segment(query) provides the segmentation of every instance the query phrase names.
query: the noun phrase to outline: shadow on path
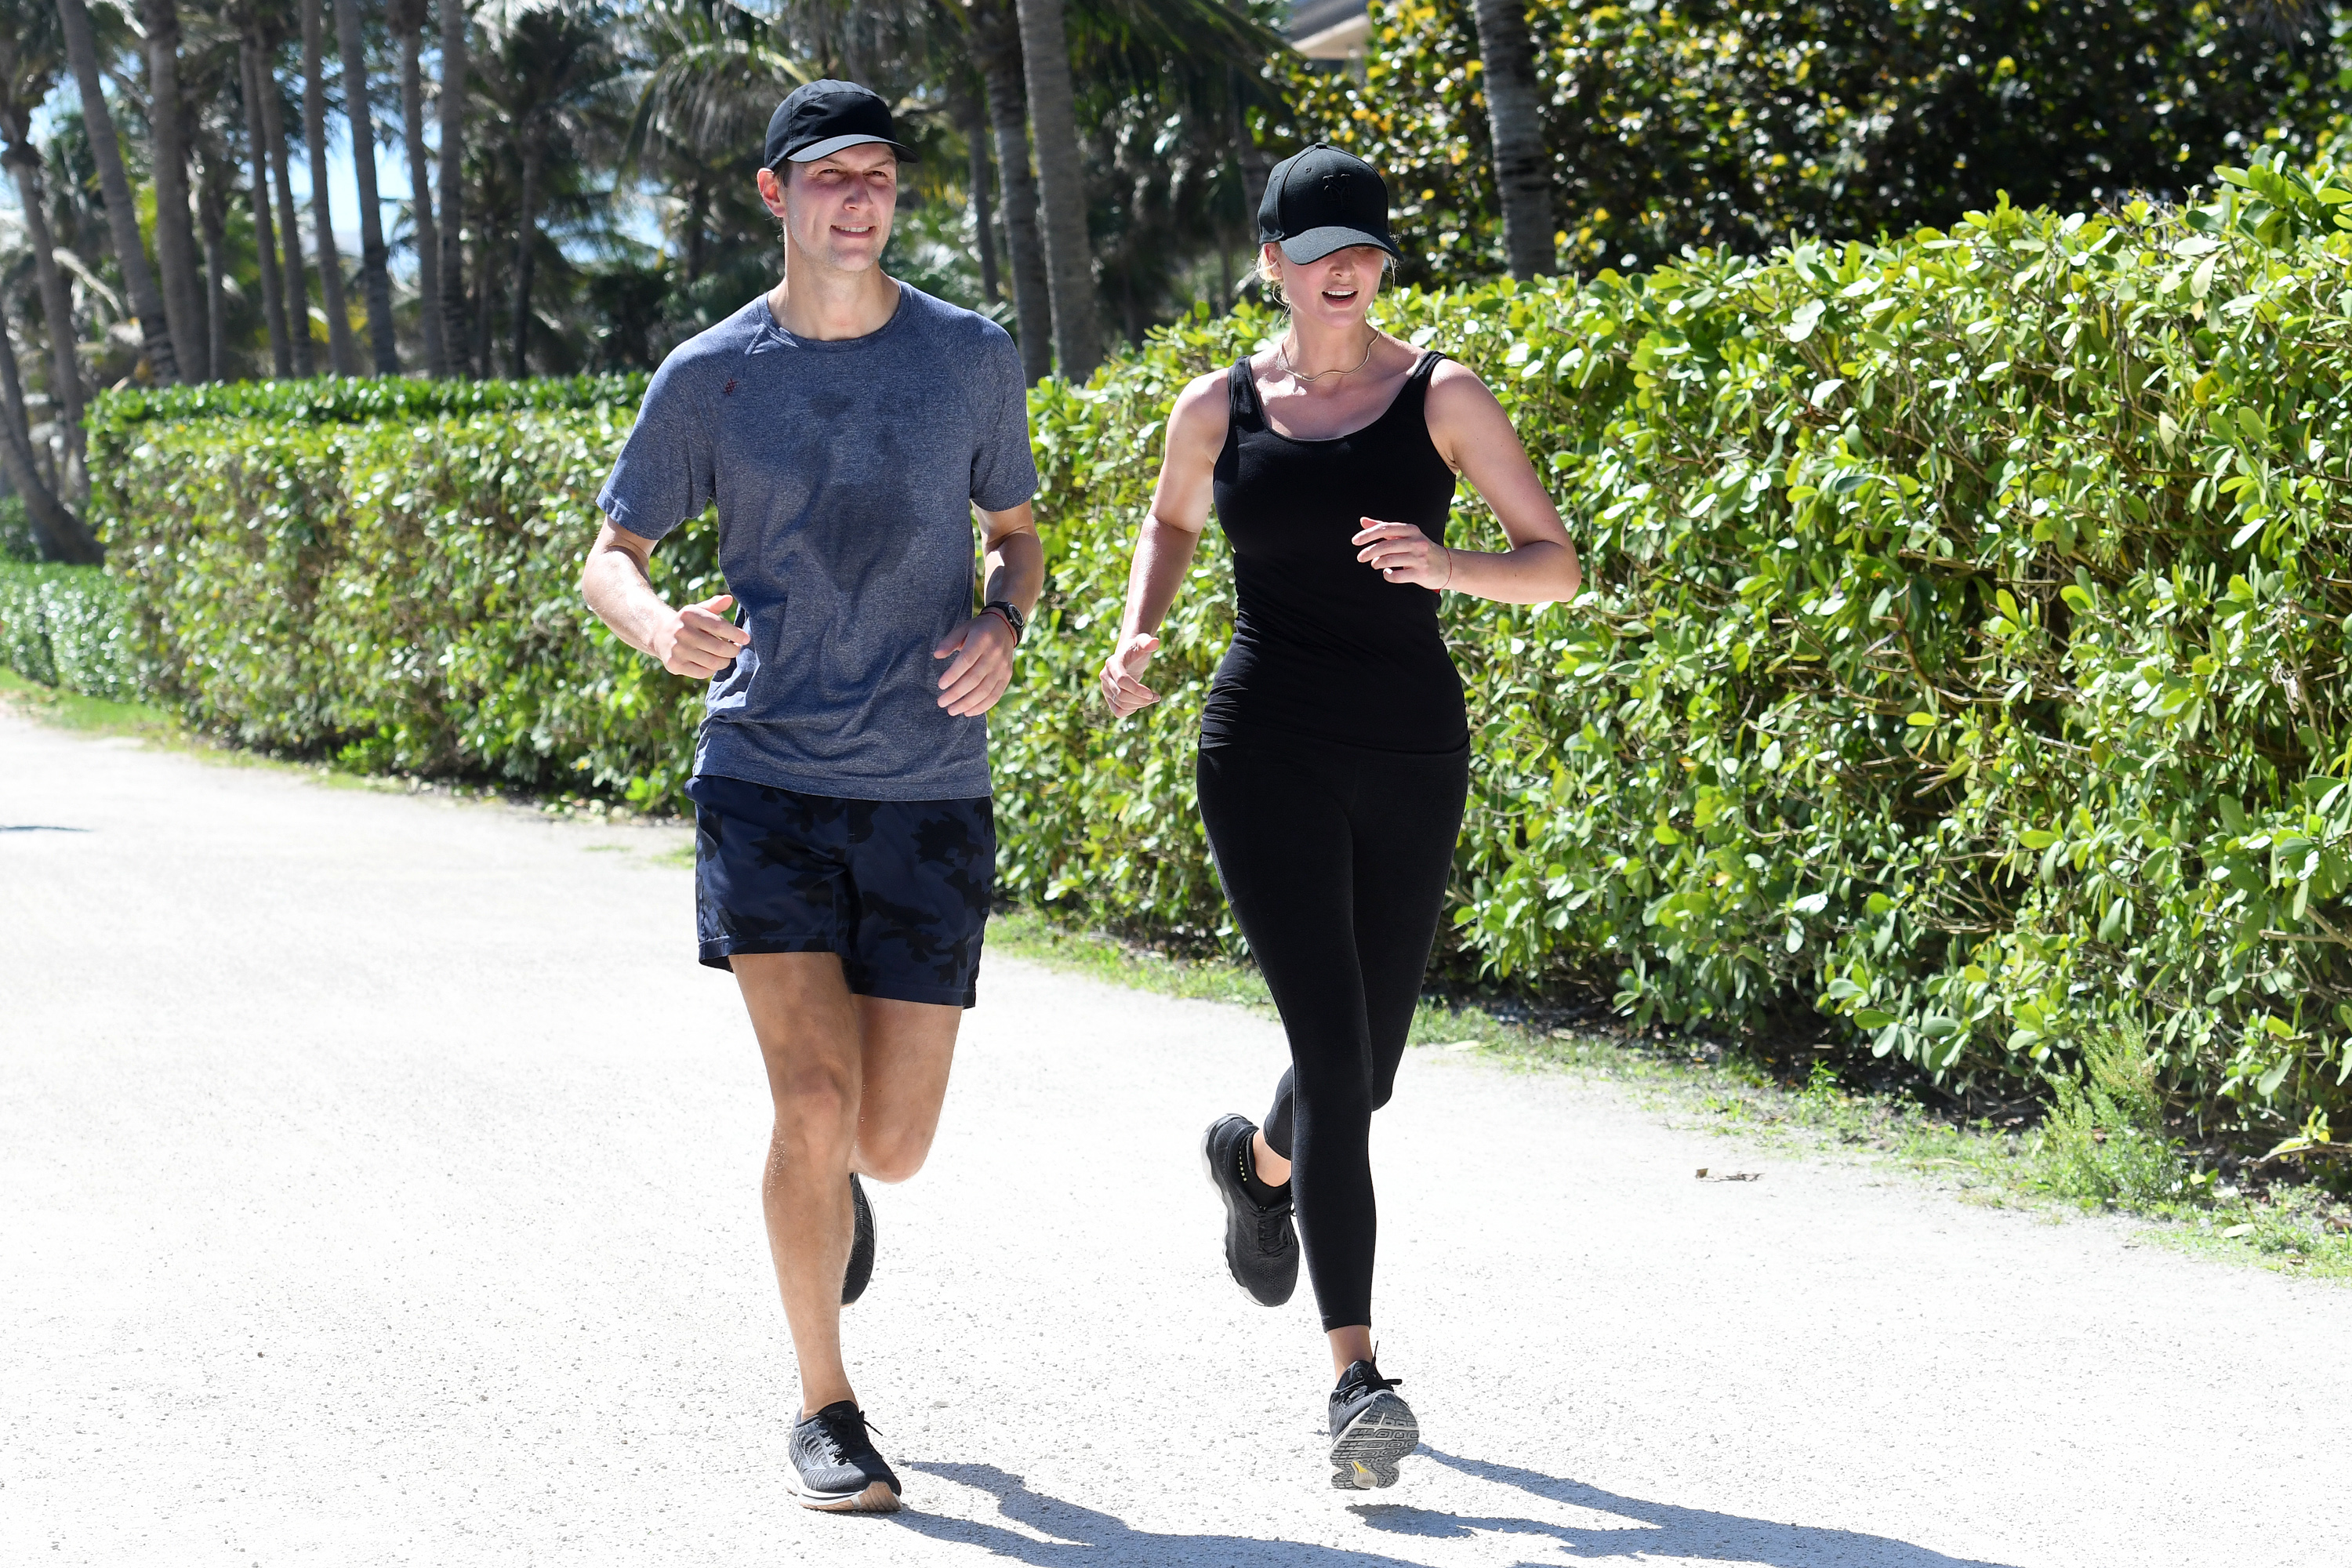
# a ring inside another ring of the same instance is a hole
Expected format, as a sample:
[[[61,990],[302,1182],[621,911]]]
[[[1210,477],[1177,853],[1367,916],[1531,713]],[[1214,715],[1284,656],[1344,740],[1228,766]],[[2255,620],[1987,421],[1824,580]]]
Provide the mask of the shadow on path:
[[[1633,1556],[1769,1564],[1776,1568],[1832,1564],[1865,1568],[2002,1568],[1979,1560],[1960,1559],[1918,1545],[1879,1536],[1687,1508],[1625,1497],[1592,1486],[1517,1467],[1451,1455],[1423,1445],[1418,1453],[1460,1473],[1532,1494],[1554,1502],[1635,1522],[1630,1525],[1584,1526],[1505,1517],[1471,1517],[1404,1504],[1359,1503],[1350,1509],[1373,1529],[1432,1539],[1467,1537],[1475,1531],[1528,1534],[1554,1541],[1572,1559],[1605,1559]]]
[[[1465,1475],[1519,1489],[1566,1506],[1612,1515],[1631,1522],[1619,1526],[1579,1526],[1509,1516],[1469,1516],[1405,1504],[1360,1502],[1348,1508],[1371,1530],[1433,1540],[1466,1539],[1478,1532],[1537,1537],[1555,1543],[1571,1559],[1681,1558],[1802,1568],[2000,1568],[1887,1538],[1833,1529],[1821,1529],[1624,1498],[1585,1484],[1510,1466],[1459,1458],[1423,1447],[1419,1453]],[[1127,1563],[1188,1568],[1226,1568],[1248,1563],[1290,1568],[1396,1568],[1397,1553],[1223,1533],[1162,1533],[1134,1529],[1109,1514],[1032,1491],[1020,1477],[986,1464],[920,1463],[907,1467],[989,1492],[1005,1518],[1051,1539],[1041,1541],[1000,1525],[906,1511],[892,1517],[901,1527],[929,1538],[979,1545],[995,1555],[1040,1568]]]

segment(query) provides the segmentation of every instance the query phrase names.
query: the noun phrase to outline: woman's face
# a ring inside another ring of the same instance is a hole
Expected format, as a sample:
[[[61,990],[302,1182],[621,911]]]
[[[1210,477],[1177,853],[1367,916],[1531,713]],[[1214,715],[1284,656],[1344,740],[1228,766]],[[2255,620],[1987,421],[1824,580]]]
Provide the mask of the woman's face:
[[[1294,264],[1282,256],[1277,246],[1265,245],[1265,255],[1278,268],[1283,293],[1295,318],[1334,327],[1349,327],[1361,323],[1379,288],[1387,255],[1374,245],[1347,247],[1311,262]]]

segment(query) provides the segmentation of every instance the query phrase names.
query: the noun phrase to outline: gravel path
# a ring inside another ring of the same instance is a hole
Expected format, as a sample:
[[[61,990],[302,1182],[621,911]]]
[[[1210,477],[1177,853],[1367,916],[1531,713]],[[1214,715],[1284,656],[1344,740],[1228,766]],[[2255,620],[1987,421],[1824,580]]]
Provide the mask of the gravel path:
[[[793,1504],[784,1446],[795,1392],[755,1205],[767,1101],[731,983],[694,964],[681,832],[550,823],[512,808],[374,794],[0,719],[0,1563],[330,1563],[1284,1564],[2228,1564],[2322,1562],[2344,1550],[2352,1293],[2134,1247],[2130,1227],[1978,1210],[1854,1163],[1802,1162],[1665,1128],[1609,1089],[1416,1051],[1377,1131],[1385,1245],[1377,1305],[1386,1369],[1403,1376],[1429,1441],[1392,1491],[1336,1495],[1318,1461],[1324,1358],[1307,1297],[1266,1313],[1223,1279],[1192,1140],[1214,1112],[1259,1109],[1282,1051],[1277,1029],[1236,1009],[1121,992],[999,958],[987,967],[929,1169],[877,1196],[882,1264],[848,1331],[864,1398],[912,1504],[893,1520],[817,1517]],[[1695,1167],[1760,1169],[1752,1184],[1696,1183]]]

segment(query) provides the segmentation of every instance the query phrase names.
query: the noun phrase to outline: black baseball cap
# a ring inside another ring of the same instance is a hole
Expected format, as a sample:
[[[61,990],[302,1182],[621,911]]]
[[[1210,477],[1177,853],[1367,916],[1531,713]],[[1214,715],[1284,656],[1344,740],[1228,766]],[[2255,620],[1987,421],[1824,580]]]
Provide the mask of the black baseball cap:
[[[1278,244],[1284,256],[1293,263],[1308,263],[1349,246],[1373,245],[1401,262],[1402,257],[1390,235],[1387,189],[1379,173],[1368,163],[1327,143],[1318,142],[1276,164],[1270,174],[1258,213],[1260,241]]]
[[[786,97],[772,114],[766,135],[764,166],[773,169],[782,162],[804,163],[818,160],[851,146],[870,143],[888,145],[901,160],[912,161],[915,153],[897,139],[891,111],[886,100],[871,89],[853,82],[827,79],[806,83]]]

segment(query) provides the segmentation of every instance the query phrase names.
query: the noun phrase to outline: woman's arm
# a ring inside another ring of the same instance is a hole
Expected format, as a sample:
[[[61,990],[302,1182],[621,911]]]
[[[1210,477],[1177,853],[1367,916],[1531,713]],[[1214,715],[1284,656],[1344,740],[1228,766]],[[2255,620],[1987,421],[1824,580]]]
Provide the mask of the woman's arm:
[[[1574,545],[1502,406],[1474,372],[1450,361],[1433,373],[1425,407],[1428,426],[1440,455],[1470,482],[1496,516],[1513,547],[1504,553],[1475,552],[1435,544],[1409,524],[1365,519],[1366,528],[1355,537],[1361,560],[1389,579],[1507,603],[1570,601],[1580,589],[1583,575]]]
[[[1187,572],[1207,522],[1213,494],[1214,464],[1224,441],[1229,416],[1224,395],[1224,372],[1195,378],[1179,395],[1169,422],[1160,476],[1137,542],[1118,642],[1100,671],[1100,687],[1115,715],[1122,717],[1160,700],[1139,678],[1160,644],[1155,635]]]

